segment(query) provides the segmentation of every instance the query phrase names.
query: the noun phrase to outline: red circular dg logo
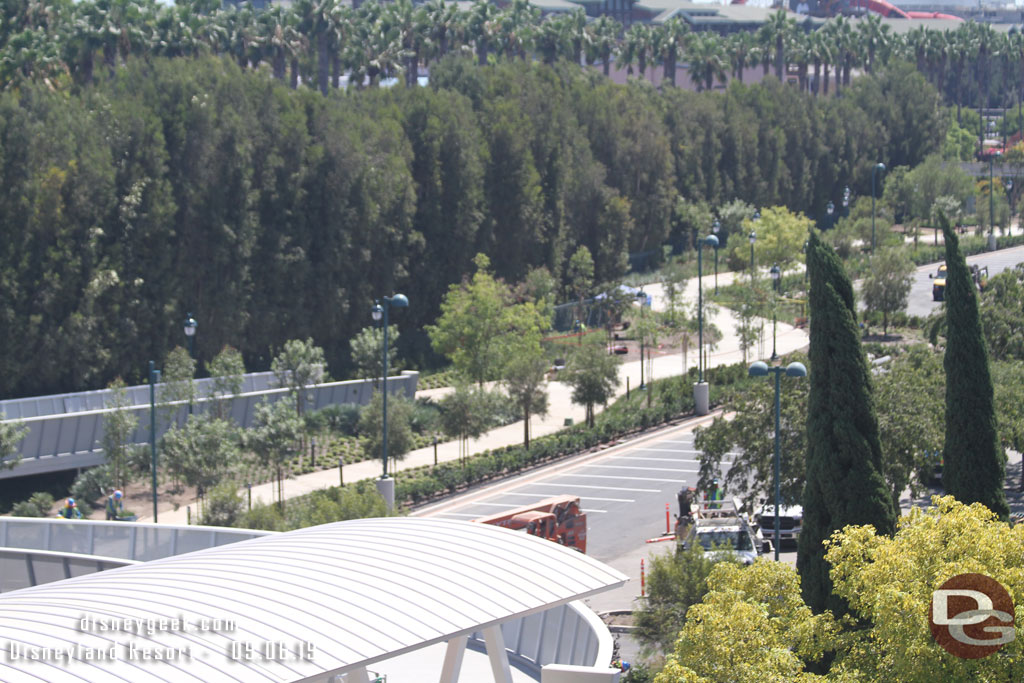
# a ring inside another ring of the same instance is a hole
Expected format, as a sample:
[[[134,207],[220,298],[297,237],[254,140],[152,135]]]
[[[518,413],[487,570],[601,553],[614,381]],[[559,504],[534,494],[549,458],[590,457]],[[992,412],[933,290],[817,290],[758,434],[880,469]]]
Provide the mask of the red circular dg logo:
[[[985,575],[974,573],[967,573],[952,577],[933,592],[929,616],[930,630],[936,642],[953,655],[967,659],[983,658],[994,653],[1015,639],[1014,616],[1014,605],[1010,594],[999,582]]]

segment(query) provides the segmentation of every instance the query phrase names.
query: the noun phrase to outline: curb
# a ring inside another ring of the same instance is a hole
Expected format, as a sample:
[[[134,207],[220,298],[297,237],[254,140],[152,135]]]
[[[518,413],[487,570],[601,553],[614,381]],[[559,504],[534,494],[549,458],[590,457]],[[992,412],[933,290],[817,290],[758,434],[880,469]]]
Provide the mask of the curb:
[[[638,627],[630,625],[607,625],[609,632],[619,634],[629,634],[637,631]],[[603,621],[610,617],[629,615],[633,615],[633,610],[608,610],[596,613]]]

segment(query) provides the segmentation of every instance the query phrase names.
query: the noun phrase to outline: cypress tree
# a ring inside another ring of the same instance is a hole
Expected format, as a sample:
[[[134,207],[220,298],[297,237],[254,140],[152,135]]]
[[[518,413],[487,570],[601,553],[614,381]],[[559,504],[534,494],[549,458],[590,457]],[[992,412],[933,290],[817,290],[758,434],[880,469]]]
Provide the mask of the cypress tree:
[[[881,534],[891,534],[895,529],[896,511],[882,474],[881,449],[867,361],[862,351],[855,316],[853,287],[835,253],[812,232],[806,253],[810,280],[809,306],[811,318],[809,359],[810,369],[807,427],[806,481],[803,497],[803,525],[799,540],[797,564],[805,601],[817,613],[829,608],[838,615],[846,610],[844,601],[834,596],[823,544],[836,531],[848,525],[871,525]]]
[[[1004,519],[1008,520],[1009,512],[1003,489],[1006,463],[1005,453],[999,446],[994,405],[994,392],[990,372],[987,348],[980,323],[975,287],[954,231],[950,229],[949,221],[943,218],[942,226],[945,239],[947,272],[945,289],[947,338],[944,360],[946,383],[945,431],[943,484],[946,491],[965,504],[980,502]]]

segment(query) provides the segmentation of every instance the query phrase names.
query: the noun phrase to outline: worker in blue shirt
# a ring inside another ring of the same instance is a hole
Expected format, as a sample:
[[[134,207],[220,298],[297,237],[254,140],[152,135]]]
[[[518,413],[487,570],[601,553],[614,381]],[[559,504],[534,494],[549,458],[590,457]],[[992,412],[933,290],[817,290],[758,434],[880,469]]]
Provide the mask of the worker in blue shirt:
[[[82,514],[78,508],[74,499],[70,497],[66,499],[65,506],[61,508],[58,513],[58,517],[69,519],[82,519]]]

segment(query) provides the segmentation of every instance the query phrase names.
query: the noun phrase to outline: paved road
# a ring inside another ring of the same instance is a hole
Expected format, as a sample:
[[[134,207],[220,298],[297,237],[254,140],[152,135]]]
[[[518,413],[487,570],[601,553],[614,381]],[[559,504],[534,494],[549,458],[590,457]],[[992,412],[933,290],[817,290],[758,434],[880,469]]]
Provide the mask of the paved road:
[[[666,503],[670,506],[672,525],[677,511],[676,494],[681,487],[695,485],[699,473],[698,452],[694,447],[691,424],[684,427],[673,427],[606,451],[574,459],[570,462],[546,468],[487,489],[478,494],[412,513],[419,516],[435,516],[456,519],[471,519],[523,506],[551,496],[567,494],[580,496],[582,509],[588,516],[588,555],[613,565],[635,547],[642,546],[647,539],[663,535],[666,531]]]
[[[942,306],[942,302],[936,302],[932,300],[932,279],[928,276],[935,273],[937,269],[937,264],[930,264],[916,269],[908,301],[907,314],[925,317]],[[988,252],[967,257],[967,263],[988,267],[990,276],[993,276],[1024,261],[1024,246],[992,252]]]

